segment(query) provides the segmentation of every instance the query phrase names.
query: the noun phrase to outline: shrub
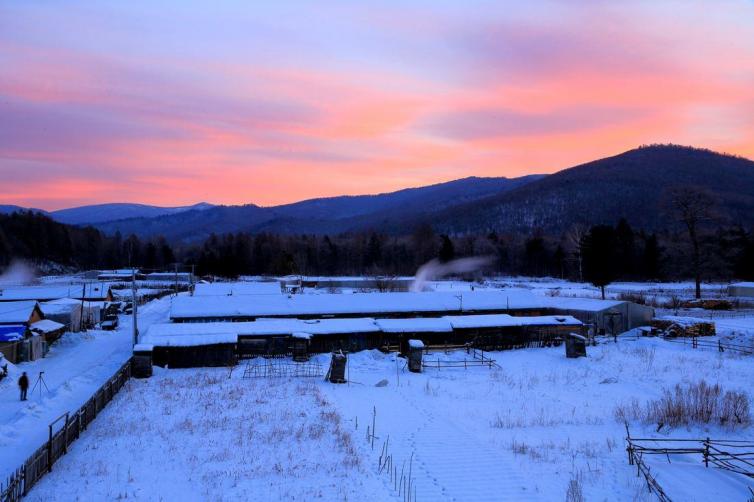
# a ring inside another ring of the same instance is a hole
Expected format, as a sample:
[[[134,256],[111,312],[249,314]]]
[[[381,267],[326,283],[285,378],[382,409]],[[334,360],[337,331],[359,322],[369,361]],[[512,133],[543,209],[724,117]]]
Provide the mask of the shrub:
[[[646,421],[658,424],[658,429],[666,426],[673,427],[692,424],[706,424],[715,423],[729,427],[748,426],[751,422],[749,398],[745,393],[732,391],[724,391],[719,384],[710,385],[703,381],[685,386],[677,385],[671,390],[665,389],[661,398],[648,402],[642,418]],[[620,406],[616,408],[615,415],[618,420],[626,421],[630,418],[638,418],[640,413],[635,401],[632,407]]]

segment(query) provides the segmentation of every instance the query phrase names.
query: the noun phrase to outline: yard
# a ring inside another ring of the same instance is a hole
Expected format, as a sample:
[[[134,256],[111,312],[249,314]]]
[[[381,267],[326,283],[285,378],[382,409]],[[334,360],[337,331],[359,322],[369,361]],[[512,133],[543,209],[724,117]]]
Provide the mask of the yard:
[[[371,350],[351,355],[348,367],[349,384],[333,385],[319,379],[259,378],[243,379],[243,366],[230,373],[227,369],[158,370],[150,380],[132,380],[30,495],[31,500],[151,499],[220,500],[401,500],[403,479],[420,500],[564,500],[655,500],[626,458],[624,418],[628,418],[633,437],[747,439],[752,436],[748,424],[691,424],[663,428],[641,416],[647,402],[662,397],[663,390],[703,381],[748,394],[754,371],[750,358],[688,348],[658,339],[640,339],[589,347],[589,358],[565,359],[563,347],[490,353],[501,367],[437,368],[415,374],[404,371],[405,359]],[[752,479],[712,467],[706,468],[699,458],[655,458],[648,464],[672,500],[747,500]],[[471,358],[463,351],[428,354],[424,360],[461,361]],[[330,357],[322,354],[314,359],[326,367]],[[374,422],[374,449],[366,440]],[[639,410],[633,417],[624,410]]]

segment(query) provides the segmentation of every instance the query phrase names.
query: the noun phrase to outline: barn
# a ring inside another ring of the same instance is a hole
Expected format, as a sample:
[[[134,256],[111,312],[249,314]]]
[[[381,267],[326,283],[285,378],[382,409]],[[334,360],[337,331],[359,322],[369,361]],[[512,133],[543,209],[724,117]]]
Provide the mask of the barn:
[[[329,318],[418,318],[441,317],[451,315],[480,315],[507,314],[518,316],[564,315],[574,317],[587,325],[595,333],[620,333],[639,326],[648,325],[655,314],[653,308],[624,301],[541,296],[530,292],[498,290],[456,293],[452,292],[320,294],[314,295],[267,295],[219,297],[180,297],[175,299],[171,308],[171,320],[176,323],[185,322],[251,321],[262,318],[324,319]]]
[[[154,365],[173,368],[231,366],[237,364],[237,334],[229,327],[218,330],[207,330],[199,335],[195,330],[185,329],[164,329],[165,325],[162,330],[157,325],[153,325],[140,339],[139,346],[152,346],[152,361]]]
[[[568,333],[582,333],[584,325],[572,316],[516,317],[503,314],[492,315],[450,316],[435,318],[406,318],[384,319],[360,318],[326,319],[265,319],[241,322],[175,323],[152,324],[139,342],[154,346],[155,364],[204,366],[231,364],[230,358],[223,359],[219,345],[234,346],[238,358],[249,358],[259,356],[294,356],[302,361],[311,353],[326,353],[338,350],[351,352],[368,349],[395,350],[405,351],[409,339],[421,340],[428,347],[459,347],[470,343],[486,349],[502,349],[546,345],[560,340]],[[219,357],[223,363],[208,364]],[[208,352],[206,358],[200,354],[204,351]]]

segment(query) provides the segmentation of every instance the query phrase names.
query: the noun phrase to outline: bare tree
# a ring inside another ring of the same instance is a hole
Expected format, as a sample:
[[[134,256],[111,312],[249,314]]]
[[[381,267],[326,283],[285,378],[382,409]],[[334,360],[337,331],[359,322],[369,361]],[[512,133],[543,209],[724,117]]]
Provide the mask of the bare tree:
[[[565,241],[568,251],[572,253],[577,262],[579,278],[580,283],[584,281],[583,276],[583,240],[588,230],[584,225],[578,224],[573,224],[566,234]]]
[[[691,187],[677,188],[671,192],[671,201],[677,219],[684,225],[687,230],[692,250],[692,262],[695,284],[695,295],[696,299],[701,299],[701,249],[699,233],[704,222],[712,219],[713,198],[701,190]]]

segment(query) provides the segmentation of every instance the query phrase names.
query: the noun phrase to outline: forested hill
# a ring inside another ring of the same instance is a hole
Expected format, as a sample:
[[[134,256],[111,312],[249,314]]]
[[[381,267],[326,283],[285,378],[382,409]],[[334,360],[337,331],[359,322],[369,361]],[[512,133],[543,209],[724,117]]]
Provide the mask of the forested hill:
[[[566,169],[511,191],[450,209],[433,217],[433,224],[438,230],[446,232],[473,232],[493,230],[499,232],[527,232],[537,228],[547,232],[561,232],[574,224],[591,225],[605,223],[611,224],[625,217],[632,226],[652,230],[661,230],[669,227],[671,218],[668,213],[670,193],[676,187],[692,187],[704,191],[715,199],[717,213],[723,221],[748,227],[754,226],[754,162],[743,158],[725,155],[706,150],[670,145],[657,145],[635,149],[618,155]]]

